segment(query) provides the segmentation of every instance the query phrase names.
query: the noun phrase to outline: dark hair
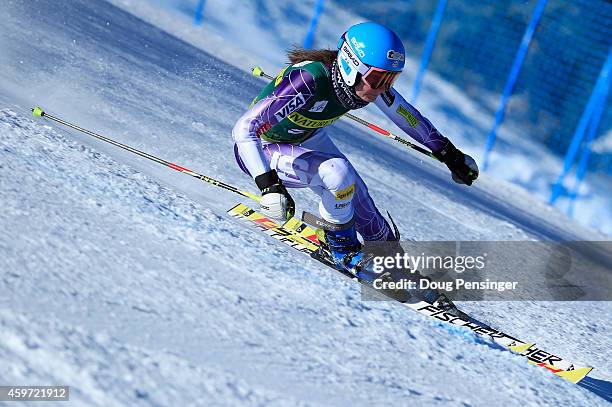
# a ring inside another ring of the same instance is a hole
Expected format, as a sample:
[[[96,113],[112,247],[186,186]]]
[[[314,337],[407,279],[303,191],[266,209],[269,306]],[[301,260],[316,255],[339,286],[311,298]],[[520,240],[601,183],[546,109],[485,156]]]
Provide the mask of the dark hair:
[[[294,46],[289,50],[288,49],[287,54],[290,64],[296,64],[305,61],[318,61],[331,66],[337,57],[338,51],[336,50],[327,49],[311,50],[302,48],[298,46]]]

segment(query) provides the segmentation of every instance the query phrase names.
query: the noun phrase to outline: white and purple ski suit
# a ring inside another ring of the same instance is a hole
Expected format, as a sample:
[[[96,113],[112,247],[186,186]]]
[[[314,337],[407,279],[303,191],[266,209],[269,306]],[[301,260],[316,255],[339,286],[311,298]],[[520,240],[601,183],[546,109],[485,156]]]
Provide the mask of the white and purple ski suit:
[[[346,223],[354,218],[357,230],[365,241],[397,239],[388,223],[375,206],[364,182],[345,155],[340,152],[329,136],[326,127],[348,111],[335,95],[331,75],[331,68],[320,62],[306,61],[286,68],[272,81],[252,103],[250,109],[239,118],[232,131],[235,144],[234,150],[236,159],[241,169],[253,178],[274,168],[287,189],[308,187],[320,197],[319,211],[322,218],[336,224]],[[427,120],[392,87],[374,102],[380,110],[411,137],[434,152],[440,151],[449,141]]]

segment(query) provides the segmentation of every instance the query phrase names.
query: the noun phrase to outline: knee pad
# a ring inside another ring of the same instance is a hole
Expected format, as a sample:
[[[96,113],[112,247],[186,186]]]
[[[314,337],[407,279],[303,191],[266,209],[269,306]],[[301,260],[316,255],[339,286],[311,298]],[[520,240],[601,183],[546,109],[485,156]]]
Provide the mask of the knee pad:
[[[333,223],[344,223],[352,219],[354,213],[352,202],[356,188],[356,176],[355,171],[351,164],[345,158],[335,157],[324,161],[319,167],[319,173],[324,191],[321,195],[321,201],[319,205],[319,210],[321,215],[324,219]]]
[[[324,187],[335,195],[336,200],[343,200],[352,199],[355,191],[355,180],[356,182],[355,170],[347,159],[339,157],[334,157],[322,162],[319,167],[319,175]]]

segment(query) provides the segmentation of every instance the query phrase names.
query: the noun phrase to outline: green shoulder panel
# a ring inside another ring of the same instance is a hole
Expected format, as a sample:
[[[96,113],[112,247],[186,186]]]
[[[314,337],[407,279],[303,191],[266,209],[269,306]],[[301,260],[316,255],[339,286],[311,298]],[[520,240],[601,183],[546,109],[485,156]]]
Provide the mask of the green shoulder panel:
[[[308,71],[315,78],[315,97],[302,108],[290,114],[280,122],[261,135],[262,139],[273,142],[294,143],[300,143],[307,139],[319,129],[331,124],[348,111],[339,102],[335,96],[330,77],[330,69],[320,62],[306,61],[293,65],[288,65],[268,84],[252,102],[251,106],[271,94],[275,88],[291,71],[301,69]]]

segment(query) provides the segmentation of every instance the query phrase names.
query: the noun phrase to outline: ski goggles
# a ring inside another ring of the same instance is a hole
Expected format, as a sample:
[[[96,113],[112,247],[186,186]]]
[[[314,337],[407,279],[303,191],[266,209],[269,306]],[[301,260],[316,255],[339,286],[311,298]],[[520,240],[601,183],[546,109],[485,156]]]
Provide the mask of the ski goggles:
[[[376,89],[383,87],[387,90],[389,90],[398,77],[401,72],[393,71],[387,71],[379,68],[373,67],[369,67],[366,73],[362,75],[363,80],[368,83],[371,88]]]
[[[357,81],[357,73],[359,73],[363,79],[371,88],[376,89],[383,87],[387,90],[391,87],[402,71],[392,71],[370,66],[364,63],[357,57],[349,44],[345,33],[340,39],[339,46],[340,57],[343,62],[345,73],[349,86],[353,86]]]

